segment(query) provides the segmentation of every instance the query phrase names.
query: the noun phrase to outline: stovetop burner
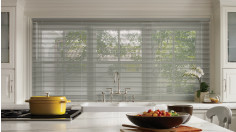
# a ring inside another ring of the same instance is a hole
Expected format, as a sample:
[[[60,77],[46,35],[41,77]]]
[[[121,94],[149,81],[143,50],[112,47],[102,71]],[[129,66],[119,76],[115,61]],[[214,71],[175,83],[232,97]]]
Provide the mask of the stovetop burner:
[[[32,115],[28,109],[23,109],[21,110],[1,110],[1,119],[2,121],[11,120],[11,121],[15,120],[19,121],[18,120],[48,120],[72,120],[77,117],[77,116],[81,114],[81,111],[79,110],[66,110],[66,113],[62,115]]]
[[[29,112],[29,110],[1,110],[1,117],[3,118],[7,118],[5,117],[10,118],[16,118],[22,115],[22,114],[25,115],[23,114],[28,114]]]

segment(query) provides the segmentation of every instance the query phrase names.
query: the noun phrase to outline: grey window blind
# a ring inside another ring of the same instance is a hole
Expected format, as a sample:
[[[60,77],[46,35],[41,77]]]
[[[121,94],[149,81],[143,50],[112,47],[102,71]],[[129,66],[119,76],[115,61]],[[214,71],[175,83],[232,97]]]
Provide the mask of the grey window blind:
[[[33,23],[32,65],[32,95],[44,95],[45,92],[49,92],[53,95],[61,95],[65,96],[73,101],[97,101],[101,99],[101,92],[104,91],[108,96],[109,92],[106,88],[110,87],[117,92],[117,84],[114,84],[114,72],[120,72],[120,87],[122,92],[127,88],[131,88],[128,93],[135,96],[136,101],[159,101],[182,100],[193,100],[193,92],[200,88],[197,79],[187,79],[183,77],[184,72],[194,65],[200,66],[204,70],[205,74],[202,80],[209,83],[209,22],[125,22],[121,21],[117,22],[107,21],[64,21],[46,20],[35,19]],[[118,97],[113,99],[119,101]]]

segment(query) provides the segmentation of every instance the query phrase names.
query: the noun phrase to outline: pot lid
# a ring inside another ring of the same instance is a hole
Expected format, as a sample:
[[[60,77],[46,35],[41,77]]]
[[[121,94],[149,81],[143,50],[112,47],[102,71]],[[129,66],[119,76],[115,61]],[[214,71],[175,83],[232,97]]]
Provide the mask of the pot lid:
[[[53,101],[51,100],[58,101],[66,101],[67,100],[65,96],[49,96],[49,91],[48,93],[47,91],[46,96],[33,96],[29,99],[32,100],[39,100],[37,101],[46,100],[50,100]]]

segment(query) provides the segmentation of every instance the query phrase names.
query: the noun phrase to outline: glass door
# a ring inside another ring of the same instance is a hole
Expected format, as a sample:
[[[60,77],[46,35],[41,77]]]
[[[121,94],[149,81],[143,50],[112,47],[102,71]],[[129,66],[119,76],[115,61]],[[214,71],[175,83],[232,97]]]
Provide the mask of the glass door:
[[[13,7],[2,7],[1,14],[1,64],[2,68],[14,68],[14,49],[15,31],[14,33],[15,27],[15,8]]]
[[[236,62],[236,12],[228,12],[228,62]]]
[[[9,45],[9,12],[1,12],[1,63],[9,63],[9,48],[10,50]]]
[[[222,18],[221,35],[222,41],[220,42],[222,42],[220,46],[222,52],[223,66],[222,68],[236,68],[236,32],[236,8],[234,7],[223,7],[222,9],[223,13]]]

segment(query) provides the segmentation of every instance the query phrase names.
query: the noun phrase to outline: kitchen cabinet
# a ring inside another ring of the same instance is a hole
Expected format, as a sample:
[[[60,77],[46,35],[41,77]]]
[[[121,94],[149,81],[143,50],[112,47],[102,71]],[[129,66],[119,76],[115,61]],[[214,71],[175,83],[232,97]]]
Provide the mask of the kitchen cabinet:
[[[15,94],[14,85],[14,70],[2,70],[1,73],[1,100],[2,104],[7,104],[5,103],[9,104],[14,103],[14,92]]]
[[[235,3],[231,5],[227,5],[227,1],[223,0],[222,1],[217,10],[214,11],[215,13],[214,17],[215,21],[214,31],[215,37],[215,46],[216,51],[215,52],[215,70],[214,75],[215,73],[214,79],[215,77],[214,86],[214,91],[219,94],[221,95],[221,101],[226,102],[236,102],[236,95],[235,97],[236,90],[235,86],[236,86],[236,74],[236,42],[235,35],[236,37],[236,1]]]
[[[1,10],[1,67],[4,68],[14,68],[14,51],[15,29],[15,7],[2,7]]]
[[[235,126],[236,122],[236,110],[232,110],[232,116],[233,114],[231,122],[232,125],[230,125],[230,130],[236,131],[236,124]]]
[[[221,82],[221,90],[223,102],[235,102],[236,100],[236,54],[236,29],[236,7],[223,7],[222,10],[222,48],[223,46],[222,52],[222,56],[223,58],[222,63],[223,61],[222,70],[223,75]]]
[[[193,110],[193,115],[199,118],[206,120],[206,111],[208,110]]]
[[[222,22],[222,34],[223,54],[223,68],[236,68],[236,51],[235,53],[236,47],[236,36],[236,7],[224,7],[222,11],[223,11]]]
[[[236,96],[236,69],[223,69],[223,90],[222,88],[223,98],[224,102],[235,102],[236,98],[235,94]]]
[[[223,102],[235,102],[236,100],[236,95],[235,97],[236,91],[236,45],[236,7],[223,7],[222,10],[222,44],[223,50],[222,48],[222,53],[223,61],[222,59],[223,64],[222,69],[223,76],[221,86],[221,90]]]
[[[14,103],[15,95],[15,83],[14,85],[15,79],[14,80],[15,67],[14,63],[15,61],[15,49],[15,12],[16,8],[14,7],[9,7],[5,6],[7,7],[1,7],[1,103],[4,104],[12,104]]]
[[[207,118],[206,115],[207,110],[194,110],[193,113],[193,115],[199,118],[206,120],[210,122],[210,119]],[[231,128],[229,129],[236,132],[236,126],[233,124],[236,124],[236,110],[232,110],[232,115],[231,124],[229,128]],[[214,117],[213,119],[213,123],[218,125],[219,123],[217,117]]]

